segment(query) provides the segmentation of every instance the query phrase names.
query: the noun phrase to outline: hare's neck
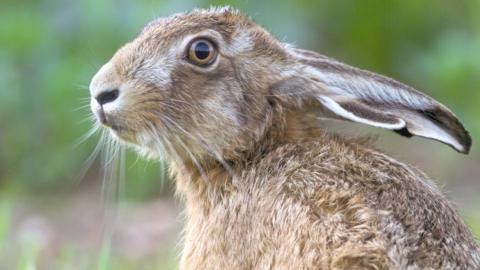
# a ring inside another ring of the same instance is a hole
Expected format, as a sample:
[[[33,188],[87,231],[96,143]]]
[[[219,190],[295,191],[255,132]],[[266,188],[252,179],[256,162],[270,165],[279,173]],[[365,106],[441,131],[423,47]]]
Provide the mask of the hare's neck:
[[[186,165],[185,164],[173,163],[171,166],[171,173],[176,182],[176,194],[185,201],[186,205],[187,216],[208,214],[212,208],[221,200],[223,196],[227,195],[231,186],[232,180],[232,172],[230,172],[221,166],[212,167],[199,172],[198,168]]]
[[[215,160],[204,161],[200,164],[191,162],[181,163],[179,162],[171,164],[171,170],[172,176],[176,181],[176,191],[179,196],[184,199],[187,205],[187,212],[200,213],[208,214],[211,208],[219,204],[221,200],[228,198],[231,192],[236,192],[238,185],[248,185],[248,179],[244,177],[255,165],[271,152],[286,144],[307,140],[319,140],[322,136],[323,132],[317,128],[309,125],[314,121],[310,121],[301,114],[286,113],[279,116],[275,119],[263,138],[249,147],[252,150],[243,152],[240,159],[219,162]]]

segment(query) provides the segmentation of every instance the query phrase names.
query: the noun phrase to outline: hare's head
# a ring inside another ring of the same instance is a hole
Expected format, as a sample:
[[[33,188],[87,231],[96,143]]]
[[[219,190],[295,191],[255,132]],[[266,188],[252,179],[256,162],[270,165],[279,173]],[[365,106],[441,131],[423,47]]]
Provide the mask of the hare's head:
[[[114,137],[136,146],[144,152],[152,154],[163,152],[182,159],[201,158],[208,156],[230,158],[237,152],[242,152],[264,136],[272,124],[273,115],[286,107],[290,111],[304,111],[308,107],[323,115],[389,129],[406,136],[417,135],[441,141],[464,153],[468,152],[471,142],[468,133],[452,112],[431,98],[403,84],[386,77],[355,68],[315,53],[294,48],[277,40],[256,24],[235,10],[225,8],[194,11],[156,20],[148,24],[135,39],[121,48],[98,72],[93,79],[90,88],[92,97],[91,106],[99,121],[109,128]]]

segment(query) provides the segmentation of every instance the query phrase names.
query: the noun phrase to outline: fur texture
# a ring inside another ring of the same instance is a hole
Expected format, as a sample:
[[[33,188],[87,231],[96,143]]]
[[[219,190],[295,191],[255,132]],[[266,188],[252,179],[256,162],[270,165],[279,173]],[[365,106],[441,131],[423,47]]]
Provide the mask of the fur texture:
[[[472,141],[467,131],[453,113],[440,103],[410,87],[380,75],[354,68],[324,56],[283,44],[238,11],[227,8],[214,8],[175,15],[150,22],[134,40],[122,47],[94,77],[91,84],[92,110],[100,117],[113,136],[151,158],[167,157],[171,162],[171,170],[177,184],[177,193],[185,201],[186,219],[184,246],[180,265],[183,269],[480,269],[480,248],[459,215],[430,179],[422,173],[375,150],[371,145],[333,135],[316,127],[315,116],[338,118],[393,130],[404,136],[417,135],[441,141],[464,153],[468,152]],[[217,57],[210,66],[197,66],[188,61],[186,52],[191,41],[200,38],[209,39],[215,46]],[[118,99],[101,104],[94,97],[111,90],[119,90]]]

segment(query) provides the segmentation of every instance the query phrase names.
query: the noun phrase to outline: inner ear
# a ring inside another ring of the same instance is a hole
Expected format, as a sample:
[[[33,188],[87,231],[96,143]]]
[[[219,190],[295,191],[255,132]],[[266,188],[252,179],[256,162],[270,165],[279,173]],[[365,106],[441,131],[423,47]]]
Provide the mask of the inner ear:
[[[446,107],[432,98],[407,85],[382,75],[359,69],[313,52],[302,50],[290,49],[292,57],[295,61],[295,65],[289,66],[285,77],[276,84],[273,90],[281,99],[291,106],[304,107],[313,100],[325,117],[333,117],[388,129],[408,137],[415,135],[439,141],[447,144],[462,153],[468,153],[471,146],[471,139],[468,132],[456,116]]]
[[[441,108],[437,110],[413,110],[399,105],[391,104],[381,104],[369,103],[352,97],[344,96],[334,96],[320,95],[316,98],[323,106],[327,110],[334,114],[336,118],[347,120],[372,126],[388,129],[406,137],[411,137],[415,135],[432,139],[448,144],[458,151],[463,153],[467,153],[471,144],[471,140],[468,133],[457,119],[447,110]]]
[[[341,97],[334,98],[326,96],[318,96],[318,99],[324,107],[332,112],[339,117],[344,119],[377,127],[393,130],[400,130],[406,127],[405,121],[390,113],[375,109],[375,108],[368,106],[357,100],[349,98]]]

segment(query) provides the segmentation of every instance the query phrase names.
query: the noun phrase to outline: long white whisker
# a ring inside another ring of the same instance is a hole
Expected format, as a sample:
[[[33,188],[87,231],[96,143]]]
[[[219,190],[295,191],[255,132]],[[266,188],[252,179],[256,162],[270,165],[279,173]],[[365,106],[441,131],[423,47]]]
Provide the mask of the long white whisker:
[[[190,138],[198,142],[209,154],[219,162],[220,162],[230,175],[231,176],[235,178],[236,174],[234,170],[225,160],[220,154],[219,152],[212,148],[208,146],[207,141],[204,137],[199,134],[196,135],[201,139],[199,140],[198,140],[194,137],[190,135]],[[202,143],[202,141],[204,142],[206,143]]]
[[[102,227],[102,232],[104,236],[104,244],[111,245],[112,238],[114,234],[118,220],[119,203],[123,188],[124,176],[124,171],[118,171],[124,169],[125,159],[125,153],[124,148],[120,148],[121,146],[110,137],[106,137],[109,139],[106,148],[103,152],[103,163],[102,199],[104,203],[104,207]]]
[[[165,158],[164,156],[166,153],[164,146],[165,143],[162,143],[162,139],[155,133],[157,133],[155,127],[151,124],[147,122],[147,125],[150,130],[151,131],[147,131],[154,140],[155,138],[156,144],[155,143],[156,149],[160,156],[160,172],[161,190],[163,190],[166,179],[166,167]]]
[[[71,84],[79,90],[89,90],[89,86],[87,85],[75,83],[73,84]]]
[[[83,163],[81,166],[82,169],[77,173],[77,175],[74,180],[75,185],[78,185],[85,176],[88,171],[96,159],[98,155],[105,143],[105,138],[104,133],[102,133],[99,140],[97,144],[92,152]]]
[[[115,164],[114,162],[118,157],[118,156],[120,149],[117,141],[113,140],[111,137],[107,137],[109,138],[108,150],[108,156],[105,160],[104,164],[104,168],[105,168],[112,164],[112,163]]]
[[[97,122],[95,122],[93,127],[86,133],[74,142],[72,146],[70,147],[75,148],[82,144],[95,134],[99,129],[100,128],[100,124]]]
[[[189,134],[186,130],[177,123],[172,119],[169,117],[165,115],[159,115],[161,118],[162,119],[166,120],[172,124],[176,126],[175,127],[184,133]]]
[[[188,148],[181,139],[178,135],[175,135],[175,139],[186,152],[199,171],[200,174],[205,181],[208,181],[208,178],[204,169],[201,165],[198,160],[194,155]]]
[[[167,181],[166,172],[166,165],[165,160],[160,160],[160,188],[163,193],[165,186],[165,182]]]
[[[82,124],[88,121],[89,121],[94,124],[98,121],[97,120],[95,116],[93,115],[88,116],[90,117],[86,117],[78,121],[77,120],[77,124]]]
[[[163,119],[168,121],[174,125],[189,138],[191,139],[195,142],[201,147],[205,150],[207,151],[207,153],[221,163],[224,167],[229,173],[232,177],[236,175],[233,169],[220,155],[217,151],[215,151],[209,147],[206,143],[204,143],[199,140],[194,136],[183,128],[178,124],[170,118],[162,115],[160,117]],[[207,141],[205,140],[203,139],[203,141]]]
[[[177,162],[183,162],[182,158],[180,156],[173,146],[172,146],[171,142],[160,133],[159,134],[157,130],[151,123],[147,124],[150,130],[152,138],[156,141],[156,147],[158,152],[168,153],[171,157],[171,159],[173,159]],[[166,149],[164,148],[168,148],[168,150]]]
[[[73,112],[77,112],[82,110],[86,110],[85,109],[90,107],[90,104],[86,104],[82,105],[72,110]]]

